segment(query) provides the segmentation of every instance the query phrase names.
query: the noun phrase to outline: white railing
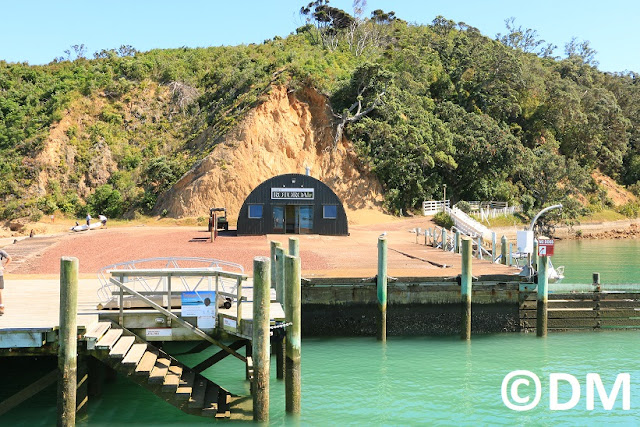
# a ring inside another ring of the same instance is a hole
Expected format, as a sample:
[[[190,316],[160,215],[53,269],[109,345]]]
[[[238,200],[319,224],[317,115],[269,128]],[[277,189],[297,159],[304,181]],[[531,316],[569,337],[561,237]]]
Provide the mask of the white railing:
[[[433,215],[439,212],[443,212],[445,209],[450,207],[450,200],[433,200],[429,201],[423,201],[423,216]]]
[[[466,201],[470,206],[472,212],[480,211],[482,209],[500,209],[509,207],[508,202],[498,201]]]
[[[490,238],[492,234],[491,230],[468,215],[459,209],[454,207],[455,208],[447,208],[446,211],[452,218],[457,229],[459,229],[463,234],[474,237],[479,235],[488,238]]]
[[[193,291],[205,284],[210,291],[213,285],[213,276],[220,276],[209,272],[199,275],[189,274],[188,270],[204,270],[244,274],[244,268],[239,264],[213,259],[193,257],[161,257],[129,261],[115,264],[102,268],[98,274],[98,279],[101,285],[97,292],[99,299],[103,306],[116,299],[119,294],[119,288],[110,281],[112,270],[138,270],[161,269],[166,271],[177,270],[187,271],[184,275],[175,275],[174,288],[177,284],[182,291]],[[156,276],[148,277],[133,273],[127,276],[136,277],[128,284],[141,291],[148,292],[166,290],[166,278]],[[235,292],[236,281],[221,276],[214,279],[224,292]]]
[[[478,214],[483,222],[489,220],[487,219],[492,219],[501,216],[505,216],[512,215],[519,211],[519,207],[513,206],[508,206],[501,208],[481,208]]]

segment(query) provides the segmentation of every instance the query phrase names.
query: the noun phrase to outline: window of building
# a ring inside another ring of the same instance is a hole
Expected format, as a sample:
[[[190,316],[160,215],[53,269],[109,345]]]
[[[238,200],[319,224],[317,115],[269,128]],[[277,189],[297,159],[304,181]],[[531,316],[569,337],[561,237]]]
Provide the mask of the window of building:
[[[248,207],[248,217],[252,219],[261,219],[263,216],[263,206],[260,204],[249,204]]]
[[[336,219],[337,217],[337,205],[324,205],[323,208],[323,218],[326,219]]]

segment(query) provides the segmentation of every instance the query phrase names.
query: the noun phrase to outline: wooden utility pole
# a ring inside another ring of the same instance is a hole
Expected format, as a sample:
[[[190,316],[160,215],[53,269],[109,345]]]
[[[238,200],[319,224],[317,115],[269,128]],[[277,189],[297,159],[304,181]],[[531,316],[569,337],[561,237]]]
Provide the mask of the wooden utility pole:
[[[270,317],[270,263],[267,257],[255,257],[253,269],[254,277],[253,302],[253,363],[254,369],[253,392],[253,420],[264,422],[269,420],[269,386],[270,364],[270,331],[269,327]]]
[[[76,412],[77,368],[77,313],[78,269],[79,263],[76,257],[62,257],[60,264],[60,300],[58,368],[57,410],[58,414],[57,426],[75,426]]]

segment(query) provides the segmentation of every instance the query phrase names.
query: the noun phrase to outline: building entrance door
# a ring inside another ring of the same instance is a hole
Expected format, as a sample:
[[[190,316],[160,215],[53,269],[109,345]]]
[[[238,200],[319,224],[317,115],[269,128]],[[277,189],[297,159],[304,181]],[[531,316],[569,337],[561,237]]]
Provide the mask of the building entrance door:
[[[285,229],[285,206],[273,206],[273,233],[284,233]]]
[[[285,209],[285,234],[293,234],[297,233],[298,223],[297,224],[296,206],[292,205],[287,205]]]
[[[312,233],[313,225],[313,206],[288,205],[284,206],[280,205],[281,206],[273,206],[273,233],[298,234],[307,234]]]

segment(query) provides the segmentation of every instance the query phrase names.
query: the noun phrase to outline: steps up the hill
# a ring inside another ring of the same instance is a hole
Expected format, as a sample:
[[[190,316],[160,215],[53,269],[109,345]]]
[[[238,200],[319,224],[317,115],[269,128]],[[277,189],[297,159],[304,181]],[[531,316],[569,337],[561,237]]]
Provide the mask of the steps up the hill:
[[[169,403],[187,413],[206,417],[231,418],[230,403],[233,397],[231,393],[208,379],[197,373],[160,349],[136,336],[128,330],[109,322],[99,322],[86,332],[83,338],[86,342],[90,354],[125,376],[157,395]]]

